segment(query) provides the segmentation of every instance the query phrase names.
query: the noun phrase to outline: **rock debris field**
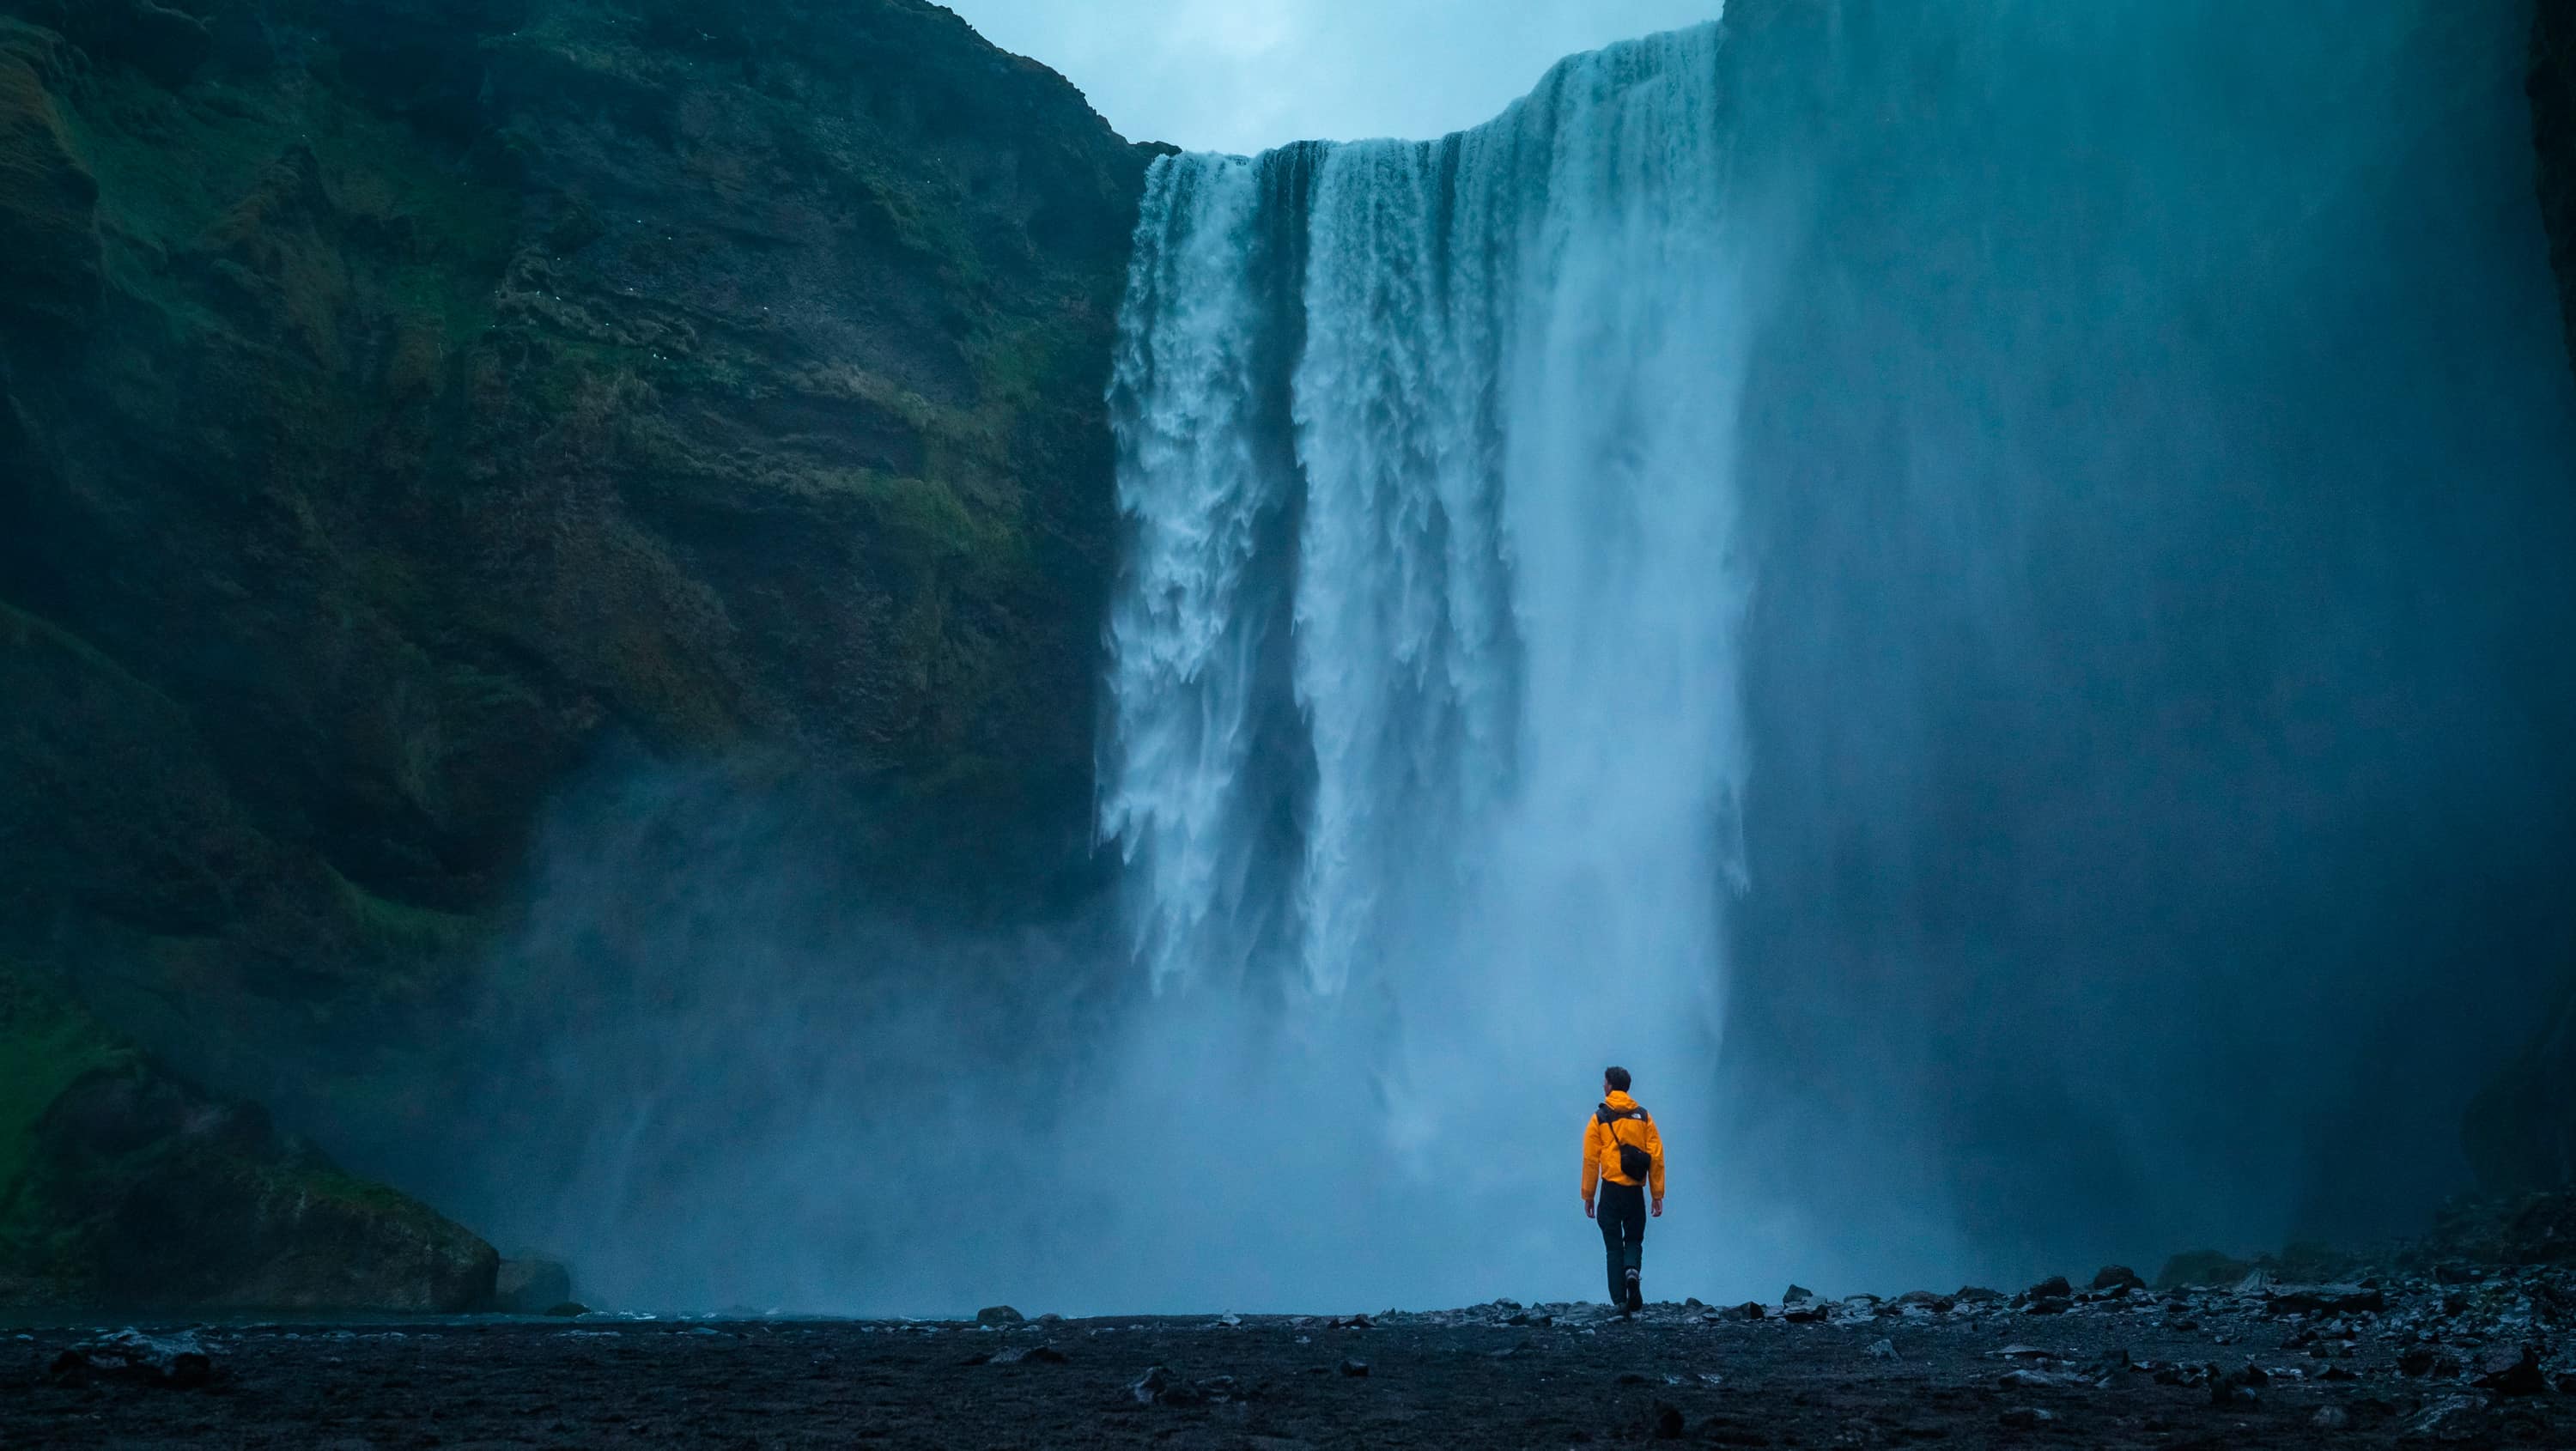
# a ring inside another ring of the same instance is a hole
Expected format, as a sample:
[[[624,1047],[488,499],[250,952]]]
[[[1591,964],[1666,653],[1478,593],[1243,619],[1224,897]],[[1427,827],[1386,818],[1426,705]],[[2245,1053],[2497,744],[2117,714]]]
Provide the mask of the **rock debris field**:
[[[970,1323],[651,1319],[459,1320],[408,1325],[254,1325],[10,1331],[0,1337],[0,1447],[388,1447],[560,1445],[999,1447],[1556,1447],[1670,1440],[1715,1446],[1874,1447],[1928,1443],[2086,1447],[2576,1446],[2576,1273],[2443,1271],[2323,1287],[2277,1284],[2258,1273],[2229,1288],[2151,1291],[2124,1271],[2106,1270],[2087,1288],[2056,1279],[2010,1296],[1985,1291],[1821,1300],[1796,1289],[1770,1305],[1658,1305],[1629,1320],[1596,1306],[1493,1303],[1458,1311],[1335,1317],[1028,1319],[998,1307]]]

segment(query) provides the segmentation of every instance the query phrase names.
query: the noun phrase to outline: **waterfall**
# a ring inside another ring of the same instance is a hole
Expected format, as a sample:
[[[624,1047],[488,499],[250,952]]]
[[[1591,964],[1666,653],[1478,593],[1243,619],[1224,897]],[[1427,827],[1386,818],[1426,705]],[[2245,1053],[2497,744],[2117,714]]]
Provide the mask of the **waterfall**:
[[[1719,1031],[1723,901],[1742,872],[1734,807],[1745,772],[1735,641],[1750,583],[1737,549],[1733,435],[1746,331],[1741,237],[1729,199],[1729,124],[1715,24],[1574,57],[1493,123],[1430,143],[1307,144],[1251,158],[1187,154],[1158,161],[1149,179],[1112,390],[1121,505],[1133,533],[1110,627],[1112,716],[1101,821],[1127,860],[1138,956],[1160,993],[1282,1003],[1306,1051],[1379,1085],[1390,1143],[1418,1146],[1432,1175],[1499,1163],[1512,1217],[1571,1201],[1576,1130],[1604,1062],[1630,1065],[1678,1148],[1705,1142],[1679,1106],[1704,1091]]]

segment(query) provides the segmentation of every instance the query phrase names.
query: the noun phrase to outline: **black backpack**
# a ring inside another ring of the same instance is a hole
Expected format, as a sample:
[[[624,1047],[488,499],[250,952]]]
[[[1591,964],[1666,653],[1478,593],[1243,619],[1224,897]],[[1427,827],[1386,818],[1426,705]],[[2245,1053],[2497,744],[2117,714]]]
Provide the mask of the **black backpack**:
[[[1621,1141],[1616,1134],[1614,1124],[1622,1120],[1647,1120],[1649,1116],[1642,1108],[1624,1111],[1613,1110],[1606,1103],[1596,1108],[1596,1119],[1605,1128],[1618,1152],[1620,1171],[1625,1177],[1643,1182],[1648,1178],[1652,1165],[1652,1157],[1644,1148]]]

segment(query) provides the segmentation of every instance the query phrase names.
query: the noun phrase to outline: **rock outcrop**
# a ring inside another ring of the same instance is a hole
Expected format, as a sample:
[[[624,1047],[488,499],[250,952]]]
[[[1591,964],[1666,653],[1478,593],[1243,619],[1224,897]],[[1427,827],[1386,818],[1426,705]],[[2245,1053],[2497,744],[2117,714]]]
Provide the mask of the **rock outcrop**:
[[[1093,683],[1114,513],[1103,392],[1145,150],[1123,143],[1060,76],[988,46],[949,11],[909,0],[0,0],[0,701],[0,952],[212,1087],[256,1094],[441,1032],[506,908],[549,795],[608,747],[730,764],[853,807],[848,841],[909,898],[968,912],[1044,881],[1087,848]]]
[[[2576,0],[2538,0],[2528,89],[2534,107],[2534,132],[2539,164],[2538,185],[2544,219],[2550,234],[2552,259],[2560,280],[2571,350],[2576,354]]]
[[[2576,1183],[2576,962],[2570,962],[2556,1003],[2536,1005],[2541,1025],[2531,1042],[2490,1080],[2470,1106],[2464,1122],[2463,1146],[2484,1191],[2508,1197]],[[2537,0],[2528,90],[2533,106],[2538,195],[2565,311],[2572,364],[2576,364],[2576,0]]]
[[[278,1133],[257,1106],[214,1100],[162,1071],[73,1005],[20,976],[0,969],[0,1054],[10,1066],[5,1093],[0,1093],[0,1301],[73,1306],[452,1312],[479,1308],[492,1301],[498,1257],[488,1244],[414,1200],[344,1173],[308,1143]]]

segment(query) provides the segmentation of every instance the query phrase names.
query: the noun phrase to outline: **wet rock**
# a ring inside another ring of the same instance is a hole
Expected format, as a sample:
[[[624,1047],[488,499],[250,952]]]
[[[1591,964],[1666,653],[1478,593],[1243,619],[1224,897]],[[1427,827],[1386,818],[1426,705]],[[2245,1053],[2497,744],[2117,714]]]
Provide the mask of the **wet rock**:
[[[1892,1361],[1899,1359],[1898,1353],[1891,1340],[1883,1338],[1869,1345],[1866,1352],[1872,1359]]]
[[[1794,1306],[1807,1304],[1816,1298],[1814,1292],[1792,1282],[1782,1297],[1783,1306]]]
[[[2129,1291],[2146,1288],[2146,1282],[2130,1267],[2113,1265],[2104,1267],[2098,1271],[2091,1283],[2091,1289],[2098,1292],[2113,1291]]]
[[[1783,1311],[1781,1318],[1789,1323],[1800,1324],[1816,1324],[1826,1322],[1830,1317],[1829,1309],[1822,1305],[1812,1303]]]
[[[1154,1404],[1160,1402],[1175,1382],[1169,1367],[1157,1365],[1148,1368],[1137,1380],[1129,1384],[1128,1393],[1137,1404]]]
[[[1042,1343],[1037,1345],[1011,1348],[994,1353],[990,1357],[990,1363],[996,1365],[1031,1364],[1065,1364],[1069,1358],[1067,1353],[1049,1344]]]
[[[2428,1405],[2405,1425],[2409,1436],[2443,1442],[2484,1441],[2487,1437],[2491,1417],[2485,1402],[2480,1398],[2463,1395],[2452,1395]]]
[[[2319,1430],[2336,1431],[2347,1429],[2351,1423],[2351,1416],[2342,1407],[2326,1406],[2318,1409],[2310,1419],[2310,1425]]]
[[[1006,1305],[985,1307],[976,1313],[974,1320],[977,1325],[998,1328],[1012,1328],[1027,1324],[1026,1318],[1018,1310]]]
[[[542,1255],[524,1254],[500,1261],[495,1276],[492,1309],[499,1313],[533,1315],[543,1313],[550,1307],[573,1300],[570,1270],[563,1262]]]
[[[1684,1428],[1684,1416],[1679,1408],[1669,1403],[1658,1401],[1653,1407],[1649,1416],[1649,1428],[1653,1438],[1659,1440],[1677,1440],[1682,1437]]]
[[[2037,1407],[2023,1406],[2008,1409],[2000,1413],[1998,1420],[2000,1425],[2012,1429],[2036,1429],[2052,1424],[2057,1419],[2053,1412]]]
[[[1340,1363],[1338,1369],[1342,1376],[1350,1378],[1367,1378],[1370,1374],[1370,1366],[1367,1361],[1356,1358],[1345,1358]]]
[[[2242,1277],[2233,1287],[2233,1293],[2242,1296],[2261,1295],[2269,1292],[2274,1282],[2270,1271],[2257,1268]]]
[[[2210,1397],[2212,1405],[2223,1407],[2249,1407],[2259,1404],[2260,1396],[2255,1389],[2232,1378],[2221,1378],[2210,1381]]]
[[[84,1341],[62,1350],[49,1367],[57,1383],[80,1385],[97,1378],[186,1389],[207,1385],[214,1377],[215,1359],[193,1333],[154,1337],[129,1329]]]
[[[1956,1301],[1951,1297],[1939,1295],[1931,1291],[1917,1290],[1898,1297],[1894,1304],[1899,1310],[1935,1313],[1947,1313],[1955,1307]]]
[[[2517,1351],[2497,1352],[2480,1363],[2473,1385],[2508,1396],[2540,1395],[2549,1389],[2549,1382],[2543,1370],[2537,1347],[2526,1346]]]
[[[1758,1302],[1747,1302],[1737,1308],[1736,1313],[1739,1317],[1748,1320],[1760,1320],[1766,1318],[1767,1308]]]
[[[2401,1374],[2409,1378],[2455,1379],[2462,1373],[2462,1365],[2456,1356],[2438,1345],[2429,1344],[2412,1347],[2401,1353],[2398,1364]]]
[[[2037,1301],[2043,1299],[2071,1299],[2073,1292],[2071,1284],[2064,1276],[2052,1276],[2031,1286],[2023,1295],[2027,1301]]]
[[[546,1317],[573,1318],[592,1313],[591,1308],[577,1301],[566,1301],[549,1306],[542,1312]]]

